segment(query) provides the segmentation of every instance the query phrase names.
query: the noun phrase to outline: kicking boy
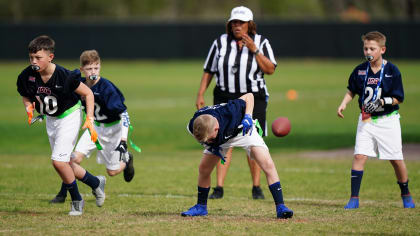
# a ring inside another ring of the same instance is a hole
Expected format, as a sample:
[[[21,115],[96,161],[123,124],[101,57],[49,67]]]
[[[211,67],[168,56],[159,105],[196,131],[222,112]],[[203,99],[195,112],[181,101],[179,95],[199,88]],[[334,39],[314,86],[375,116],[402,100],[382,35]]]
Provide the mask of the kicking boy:
[[[84,201],[79,193],[73,170],[69,163],[71,153],[76,143],[80,126],[82,122],[81,104],[78,95],[85,97],[87,114],[87,118],[82,128],[90,129],[92,142],[97,140],[97,134],[93,126],[93,119],[94,97],[92,91],[85,85],[78,80],[80,73],[79,71],[71,71],[51,62],[54,58],[55,41],[48,36],[39,36],[31,41],[28,46],[30,65],[22,71],[18,77],[17,84],[17,89],[22,98],[28,117],[28,123],[31,124],[34,109],[42,115],[46,115],[46,128],[52,152],[51,156],[52,164],[62,180],[65,189],[69,191],[72,200],[69,215],[80,215],[83,213]]]
[[[383,59],[382,55],[386,52],[386,38],[381,32],[373,31],[362,36],[364,54],[367,61],[357,66],[352,72],[348,81],[348,90],[338,108],[337,113],[339,117],[344,118],[342,113],[345,109],[347,104],[353,99],[356,93],[359,97],[358,101],[361,112],[358,123],[354,156],[351,173],[351,197],[345,209],[354,209],[359,207],[359,191],[362,179],[364,167],[368,157],[378,157],[382,160],[389,160],[393,167],[401,190],[401,195],[404,208],[414,208],[415,206],[408,188],[408,176],[406,167],[403,159],[400,120],[400,116],[398,112],[399,104],[403,102],[404,98],[404,94],[401,75],[397,67],[393,64]]]
[[[276,206],[277,218],[292,218],[293,212],[284,205],[282,190],[276,168],[265,143],[257,131],[251,115],[254,107],[254,98],[252,93],[248,93],[237,99],[231,100],[227,103],[211,106],[207,106],[198,110],[190,121],[187,128],[194,138],[206,148],[203,153],[203,157],[199,166],[198,187],[198,197],[197,204],[187,211],[181,213],[182,216],[203,216],[207,215],[207,200],[210,187],[211,177],[211,173],[220,158],[224,161],[224,157],[229,148],[234,147],[241,147],[245,149],[250,157],[254,158],[266,175],[267,181]]]
[[[95,128],[99,136],[98,140],[103,150],[98,150],[97,155],[97,162],[105,165],[109,176],[114,176],[124,171],[124,178],[126,182],[130,182],[134,176],[133,155],[127,151],[127,139],[130,122],[124,101],[124,97],[118,88],[111,82],[104,78],[100,77],[100,70],[101,66],[100,57],[96,50],[87,50],[82,53],[80,57],[81,70],[85,77],[81,79],[93,92],[95,100],[95,122],[94,120]],[[89,157],[93,151],[97,149],[95,143],[91,141],[89,132],[85,131],[79,140],[74,152],[71,154],[71,164],[77,179],[89,185],[89,182],[84,182],[85,176],[90,174],[85,169],[80,166],[80,162],[86,157]],[[51,200],[51,203],[61,203],[65,201],[67,192],[63,185],[55,198]],[[102,206],[103,202],[97,202],[97,206]],[[96,193],[93,187],[91,186],[95,197]]]

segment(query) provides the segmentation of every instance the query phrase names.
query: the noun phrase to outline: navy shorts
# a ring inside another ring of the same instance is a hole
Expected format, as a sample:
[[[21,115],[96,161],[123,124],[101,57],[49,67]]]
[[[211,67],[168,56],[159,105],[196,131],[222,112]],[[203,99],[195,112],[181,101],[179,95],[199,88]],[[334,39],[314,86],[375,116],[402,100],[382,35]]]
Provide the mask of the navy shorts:
[[[254,95],[254,100],[253,119],[258,119],[259,122],[263,131],[263,137],[267,136],[266,119],[266,115],[267,105],[266,96],[264,92],[259,92],[261,93],[253,93]],[[217,86],[216,86],[213,92],[213,103],[215,104],[226,103],[230,100],[236,99],[245,94],[234,93],[236,94],[221,91]]]

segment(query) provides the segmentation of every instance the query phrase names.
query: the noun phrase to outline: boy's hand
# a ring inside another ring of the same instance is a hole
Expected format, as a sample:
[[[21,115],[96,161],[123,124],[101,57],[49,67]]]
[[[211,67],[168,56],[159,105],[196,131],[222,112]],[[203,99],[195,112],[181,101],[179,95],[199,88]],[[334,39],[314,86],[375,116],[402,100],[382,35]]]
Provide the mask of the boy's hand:
[[[28,124],[31,125],[32,117],[33,119],[33,113],[34,107],[32,104],[26,107],[26,111],[28,116]]]
[[[382,107],[383,106],[382,99],[378,99],[372,102],[367,103],[365,106],[364,111],[369,114],[373,113],[378,107]]]
[[[346,105],[345,104],[341,104],[338,108],[337,110],[337,114],[340,118],[344,118],[344,115],[341,113],[346,109]]]
[[[251,130],[250,135],[252,134],[253,121],[251,115],[249,114],[245,114],[245,115],[241,123],[243,126],[243,136],[245,136],[249,131],[250,130]]]
[[[92,117],[87,116],[84,124],[82,128],[83,129],[84,129],[88,128],[91,136],[91,140],[95,143],[97,141],[98,137],[96,130],[94,128],[93,124],[94,118]]]

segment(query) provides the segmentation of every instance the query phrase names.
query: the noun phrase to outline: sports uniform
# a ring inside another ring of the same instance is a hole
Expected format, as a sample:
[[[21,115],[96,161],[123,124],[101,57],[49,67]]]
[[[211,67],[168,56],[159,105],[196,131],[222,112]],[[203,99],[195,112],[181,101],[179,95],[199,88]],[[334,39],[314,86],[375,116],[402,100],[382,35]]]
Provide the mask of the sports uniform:
[[[267,181],[275,203],[278,218],[291,218],[293,215],[293,211],[287,208],[284,204],[282,190],[276,169],[269,153],[268,148],[262,138],[258,133],[250,114],[253,108],[253,95],[249,93],[239,99],[231,100],[227,103],[204,107],[196,112],[193,117],[188,123],[187,130],[197,138],[203,130],[211,129],[211,134],[201,143],[205,148],[203,157],[200,164],[198,182],[198,193],[197,204],[187,211],[181,213],[182,216],[202,216],[207,215],[207,200],[210,187],[211,172],[218,161],[215,159],[214,154],[223,160],[227,150],[232,147],[241,147],[245,149],[250,156],[260,163],[265,163],[263,170],[267,176]],[[193,132],[196,127],[200,127],[196,133]]]
[[[76,143],[78,134],[82,120],[79,98],[74,91],[79,85],[80,81],[76,78],[80,77],[80,70],[70,71],[56,64],[56,68],[50,79],[44,84],[39,73],[35,71],[29,66],[22,71],[17,80],[17,90],[21,96],[29,98],[31,102],[35,102],[35,107],[39,114],[46,115],[46,122],[47,132],[52,152],[51,159],[64,162],[70,161],[70,155]]]
[[[397,105],[378,107],[372,114],[372,122],[366,122],[362,121],[362,115],[360,113],[357,131],[355,150],[354,154],[361,154],[382,159],[391,160],[403,160],[400,122],[399,121],[400,116],[398,113],[399,105]],[[360,110],[364,104],[371,103],[377,86],[377,92],[376,99],[388,97],[395,97],[398,101],[403,102],[404,98],[403,86],[400,72],[396,66],[390,62],[384,63],[383,68],[376,73],[371,70],[369,66],[369,62],[364,62],[356,67],[350,75],[347,88],[354,94],[358,94],[360,99],[358,99]]]
[[[253,118],[258,120],[263,130],[263,136],[267,136],[266,121],[266,112],[268,99],[269,95],[264,78],[264,74],[259,67],[254,55],[248,48],[244,46],[240,49],[235,39],[227,34],[223,34],[217,39],[213,43],[207,57],[204,67],[204,72],[216,75],[216,85],[213,91],[214,99],[214,104],[226,103],[230,100],[238,98],[247,93],[254,93],[255,103],[253,113]],[[251,35],[250,36],[254,41],[261,53],[270,59],[273,64],[277,66],[271,46],[267,38],[259,34]]]
[[[207,114],[215,116],[219,123],[219,132],[214,142],[210,144],[206,143],[201,144],[205,147],[204,153],[208,154],[213,153],[223,159],[227,151],[231,147],[241,147],[245,149],[250,157],[250,148],[253,146],[260,146],[268,149],[268,148],[256,129],[255,124],[252,129],[251,135],[242,136],[242,129],[241,125],[244,115],[245,102],[240,99],[235,99],[237,100],[228,101],[228,103],[219,104],[211,106],[207,106],[197,111],[194,116],[190,121],[188,125],[188,130],[192,135],[194,121],[199,115]]]
[[[350,199],[344,208],[347,209],[355,209],[359,208],[359,192],[364,172],[364,166],[369,157],[377,157],[383,160],[388,160],[393,167],[401,192],[401,196],[404,208],[414,208],[415,206],[408,188],[408,175],[406,166],[403,159],[399,109],[399,105],[404,99],[404,93],[401,74],[397,67],[393,64],[383,59],[383,55],[386,50],[386,36],[377,31],[372,31],[362,36],[364,55],[367,61],[357,66],[352,72],[348,80],[347,92],[337,110],[337,116],[344,118],[343,112],[348,104],[354,97],[357,93],[359,105],[361,112],[359,116],[356,136],[356,140],[351,172],[351,192]]]
[[[98,134],[99,143],[101,144],[103,150],[98,150],[97,157],[97,162],[100,164],[105,164],[107,169],[112,170],[118,170],[120,167],[120,152],[115,150],[120,142],[122,137],[127,138],[129,125],[129,118],[124,101],[125,100],[123,95],[117,87],[110,81],[102,77],[101,77],[99,81],[94,85],[91,88],[95,98],[95,110],[94,114],[95,118],[95,128]],[[81,137],[75,149],[75,151],[82,153],[88,157],[96,149],[96,145],[90,139],[89,133],[86,130]],[[87,78],[82,78],[81,81],[85,82]]]
[[[256,33],[256,26],[253,20],[253,12],[248,8],[241,6],[232,9],[230,18],[227,23],[226,33],[215,39],[210,48],[208,55],[204,64],[204,71],[196,103],[198,109],[204,106],[204,99],[203,95],[211,81],[212,77],[216,75],[216,85],[213,91],[213,104],[227,103],[230,100],[236,99],[247,93],[253,93],[254,97],[254,107],[252,117],[258,120],[262,136],[267,136],[266,112],[269,95],[264,78],[265,74],[273,74],[277,65],[273,51],[268,39],[263,36]],[[229,152],[225,165],[217,164],[217,185],[209,198],[213,199],[223,198],[223,188],[224,180],[230,164],[230,160],[231,152]],[[253,184],[252,193],[253,199],[264,199],[263,193],[260,187],[260,168],[248,155],[248,163],[250,168]]]

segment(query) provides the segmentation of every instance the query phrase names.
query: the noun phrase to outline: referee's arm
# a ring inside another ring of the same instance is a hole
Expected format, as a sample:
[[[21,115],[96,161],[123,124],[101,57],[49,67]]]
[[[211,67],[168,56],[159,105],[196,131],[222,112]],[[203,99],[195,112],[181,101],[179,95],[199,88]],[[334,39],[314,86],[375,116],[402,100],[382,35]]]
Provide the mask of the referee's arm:
[[[213,74],[208,72],[204,72],[201,80],[199,90],[197,95],[196,104],[196,108],[198,109],[202,108],[205,104],[204,98],[204,94],[208,87],[213,77]]]

